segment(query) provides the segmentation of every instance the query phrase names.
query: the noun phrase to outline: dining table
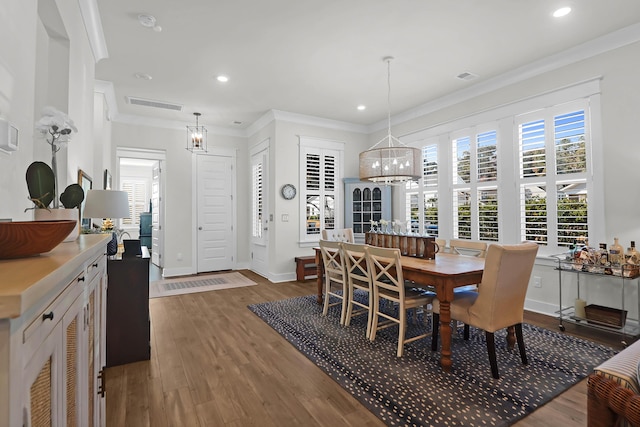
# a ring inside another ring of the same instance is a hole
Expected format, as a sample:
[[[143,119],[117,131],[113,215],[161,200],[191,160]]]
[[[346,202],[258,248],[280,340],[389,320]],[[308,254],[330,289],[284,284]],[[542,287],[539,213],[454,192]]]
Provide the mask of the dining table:
[[[440,321],[441,355],[440,362],[442,367],[446,372],[450,371],[452,365],[451,348],[452,329],[450,324],[451,318],[450,305],[454,297],[454,289],[458,287],[467,286],[481,283],[484,267],[485,258],[443,253],[438,253],[433,260],[410,256],[401,256],[401,262],[404,279],[413,281],[415,287],[426,287],[435,289],[436,295],[440,303]],[[317,274],[317,287],[318,291],[317,302],[322,305],[323,299],[323,293],[324,271],[320,247],[315,248]]]

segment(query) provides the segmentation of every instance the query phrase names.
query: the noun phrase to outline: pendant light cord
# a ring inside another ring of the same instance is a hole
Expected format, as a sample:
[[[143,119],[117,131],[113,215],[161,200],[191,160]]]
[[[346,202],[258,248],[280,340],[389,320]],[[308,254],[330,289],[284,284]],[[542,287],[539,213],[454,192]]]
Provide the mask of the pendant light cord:
[[[388,141],[389,147],[392,147],[391,124],[391,91],[390,68],[390,64],[393,57],[386,57],[385,59],[387,63],[388,73],[387,79],[388,87]]]

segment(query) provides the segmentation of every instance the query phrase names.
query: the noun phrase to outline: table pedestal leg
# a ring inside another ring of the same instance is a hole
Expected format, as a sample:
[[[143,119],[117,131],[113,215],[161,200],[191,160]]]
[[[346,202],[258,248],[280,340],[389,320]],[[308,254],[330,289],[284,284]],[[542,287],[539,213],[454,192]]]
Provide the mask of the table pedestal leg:
[[[445,301],[440,301],[440,323],[441,351],[441,367],[447,372],[449,372],[452,364],[451,355],[451,337],[452,331],[450,325],[451,316],[450,309],[450,303]]]
[[[515,329],[514,326],[511,326],[507,328],[507,337],[506,337],[508,349],[513,351],[516,342],[515,331],[514,333]]]
[[[323,301],[323,265],[321,253],[320,251],[316,251],[315,256],[315,260],[317,276],[317,303],[322,305]]]

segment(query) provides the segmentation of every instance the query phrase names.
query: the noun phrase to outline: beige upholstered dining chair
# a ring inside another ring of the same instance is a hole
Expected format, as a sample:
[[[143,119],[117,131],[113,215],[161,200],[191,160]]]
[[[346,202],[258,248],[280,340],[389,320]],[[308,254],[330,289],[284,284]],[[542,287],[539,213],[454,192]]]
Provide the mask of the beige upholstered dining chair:
[[[429,332],[406,339],[407,309],[422,307],[427,315],[426,307],[435,299],[432,295],[406,288],[404,282],[401,261],[401,251],[397,248],[384,248],[369,246],[365,246],[364,250],[366,255],[368,271],[371,278],[373,290],[372,311],[373,312],[371,330],[369,339],[374,342],[377,331],[397,324],[399,325],[398,338],[397,356],[402,357],[404,344],[429,336]],[[381,300],[388,300],[398,307],[398,318],[382,310],[386,304],[381,304]],[[385,321],[379,322],[380,317],[384,317]]]
[[[319,240],[325,274],[324,297],[323,316],[327,315],[329,307],[337,305],[342,305],[341,309],[340,324],[344,325],[346,311],[347,285],[344,262],[341,252],[341,242],[335,241]],[[334,302],[329,301],[333,296]]]
[[[451,305],[451,317],[468,325],[484,330],[487,343],[487,349],[493,377],[499,378],[495,349],[494,332],[504,328],[514,327],[520,355],[523,365],[528,363],[525,350],[522,328],[525,296],[538,249],[537,243],[523,243],[516,245],[504,245],[492,244],[487,251],[484,271],[481,283],[477,291],[457,292]],[[438,300],[434,298],[433,309],[432,351],[437,349],[439,317],[440,309]]]
[[[323,240],[336,241],[354,243],[353,228],[344,228],[342,229],[322,229],[321,234]]]
[[[373,292],[371,283],[371,279],[368,273],[366,255],[364,249],[365,245],[343,242],[341,244],[347,277],[348,292],[347,308],[344,325],[349,327],[352,317],[367,313],[367,320],[366,337],[369,338],[371,329],[372,311],[370,308],[373,297]],[[366,303],[361,302],[355,298],[355,290],[367,291],[368,299]],[[354,306],[357,307],[354,311]]]
[[[451,239],[449,243],[450,251],[451,253],[461,255],[474,256],[484,258],[486,254],[487,244],[483,242],[460,239]]]

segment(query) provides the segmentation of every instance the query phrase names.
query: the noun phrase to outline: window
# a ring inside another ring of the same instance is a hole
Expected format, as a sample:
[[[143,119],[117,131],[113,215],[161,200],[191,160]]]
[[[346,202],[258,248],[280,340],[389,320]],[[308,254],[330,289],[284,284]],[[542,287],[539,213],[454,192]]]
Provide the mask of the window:
[[[488,129],[480,131],[479,127],[459,132],[460,136],[452,139],[453,168],[453,237],[459,239],[494,241],[499,241],[498,198],[497,182],[498,178],[498,138],[494,123],[482,127]]]
[[[147,183],[145,180],[141,180],[122,178],[121,190],[128,192],[129,213],[130,212],[129,218],[124,218],[122,221],[123,225],[140,225],[140,214],[147,211],[149,201]]]
[[[603,238],[604,207],[602,175],[598,173],[602,168],[599,107],[600,97],[600,81],[595,79],[535,97],[528,98],[435,126],[403,137],[405,143],[422,148],[425,171],[419,183],[411,183],[404,186],[406,218],[424,225],[437,222],[438,235],[446,239],[457,238],[492,242],[515,243],[525,240],[536,241],[542,246],[539,254],[557,254],[581,236],[597,242]]]
[[[263,163],[254,163],[252,167],[252,237],[259,239],[262,237],[263,225]]]
[[[522,238],[553,246],[567,246],[575,242],[577,238],[583,236],[588,238],[588,220],[587,161],[586,156],[588,133],[586,109],[573,103],[569,105],[552,108],[520,117],[518,123],[520,167],[520,199],[522,215],[521,230]]]
[[[432,236],[438,236],[439,231],[438,218],[438,146],[434,143],[430,143],[422,147],[423,162],[422,173],[422,180],[419,182],[411,182],[406,183],[406,220],[410,221],[412,233],[428,234]],[[420,228],[421,217],[422,219],[422,228]]]
[[[342,177],[342,167],[341,162],[343,151],[343,144],[329,141],[324,141],[301,137],[300,144],[301,184],[300,182],[302,210],[305,214],[304,222],[301,226],[301,241],[317,242],[320,238],[321,229],[331,229],[340,228],[342,223],[341,195]]]

